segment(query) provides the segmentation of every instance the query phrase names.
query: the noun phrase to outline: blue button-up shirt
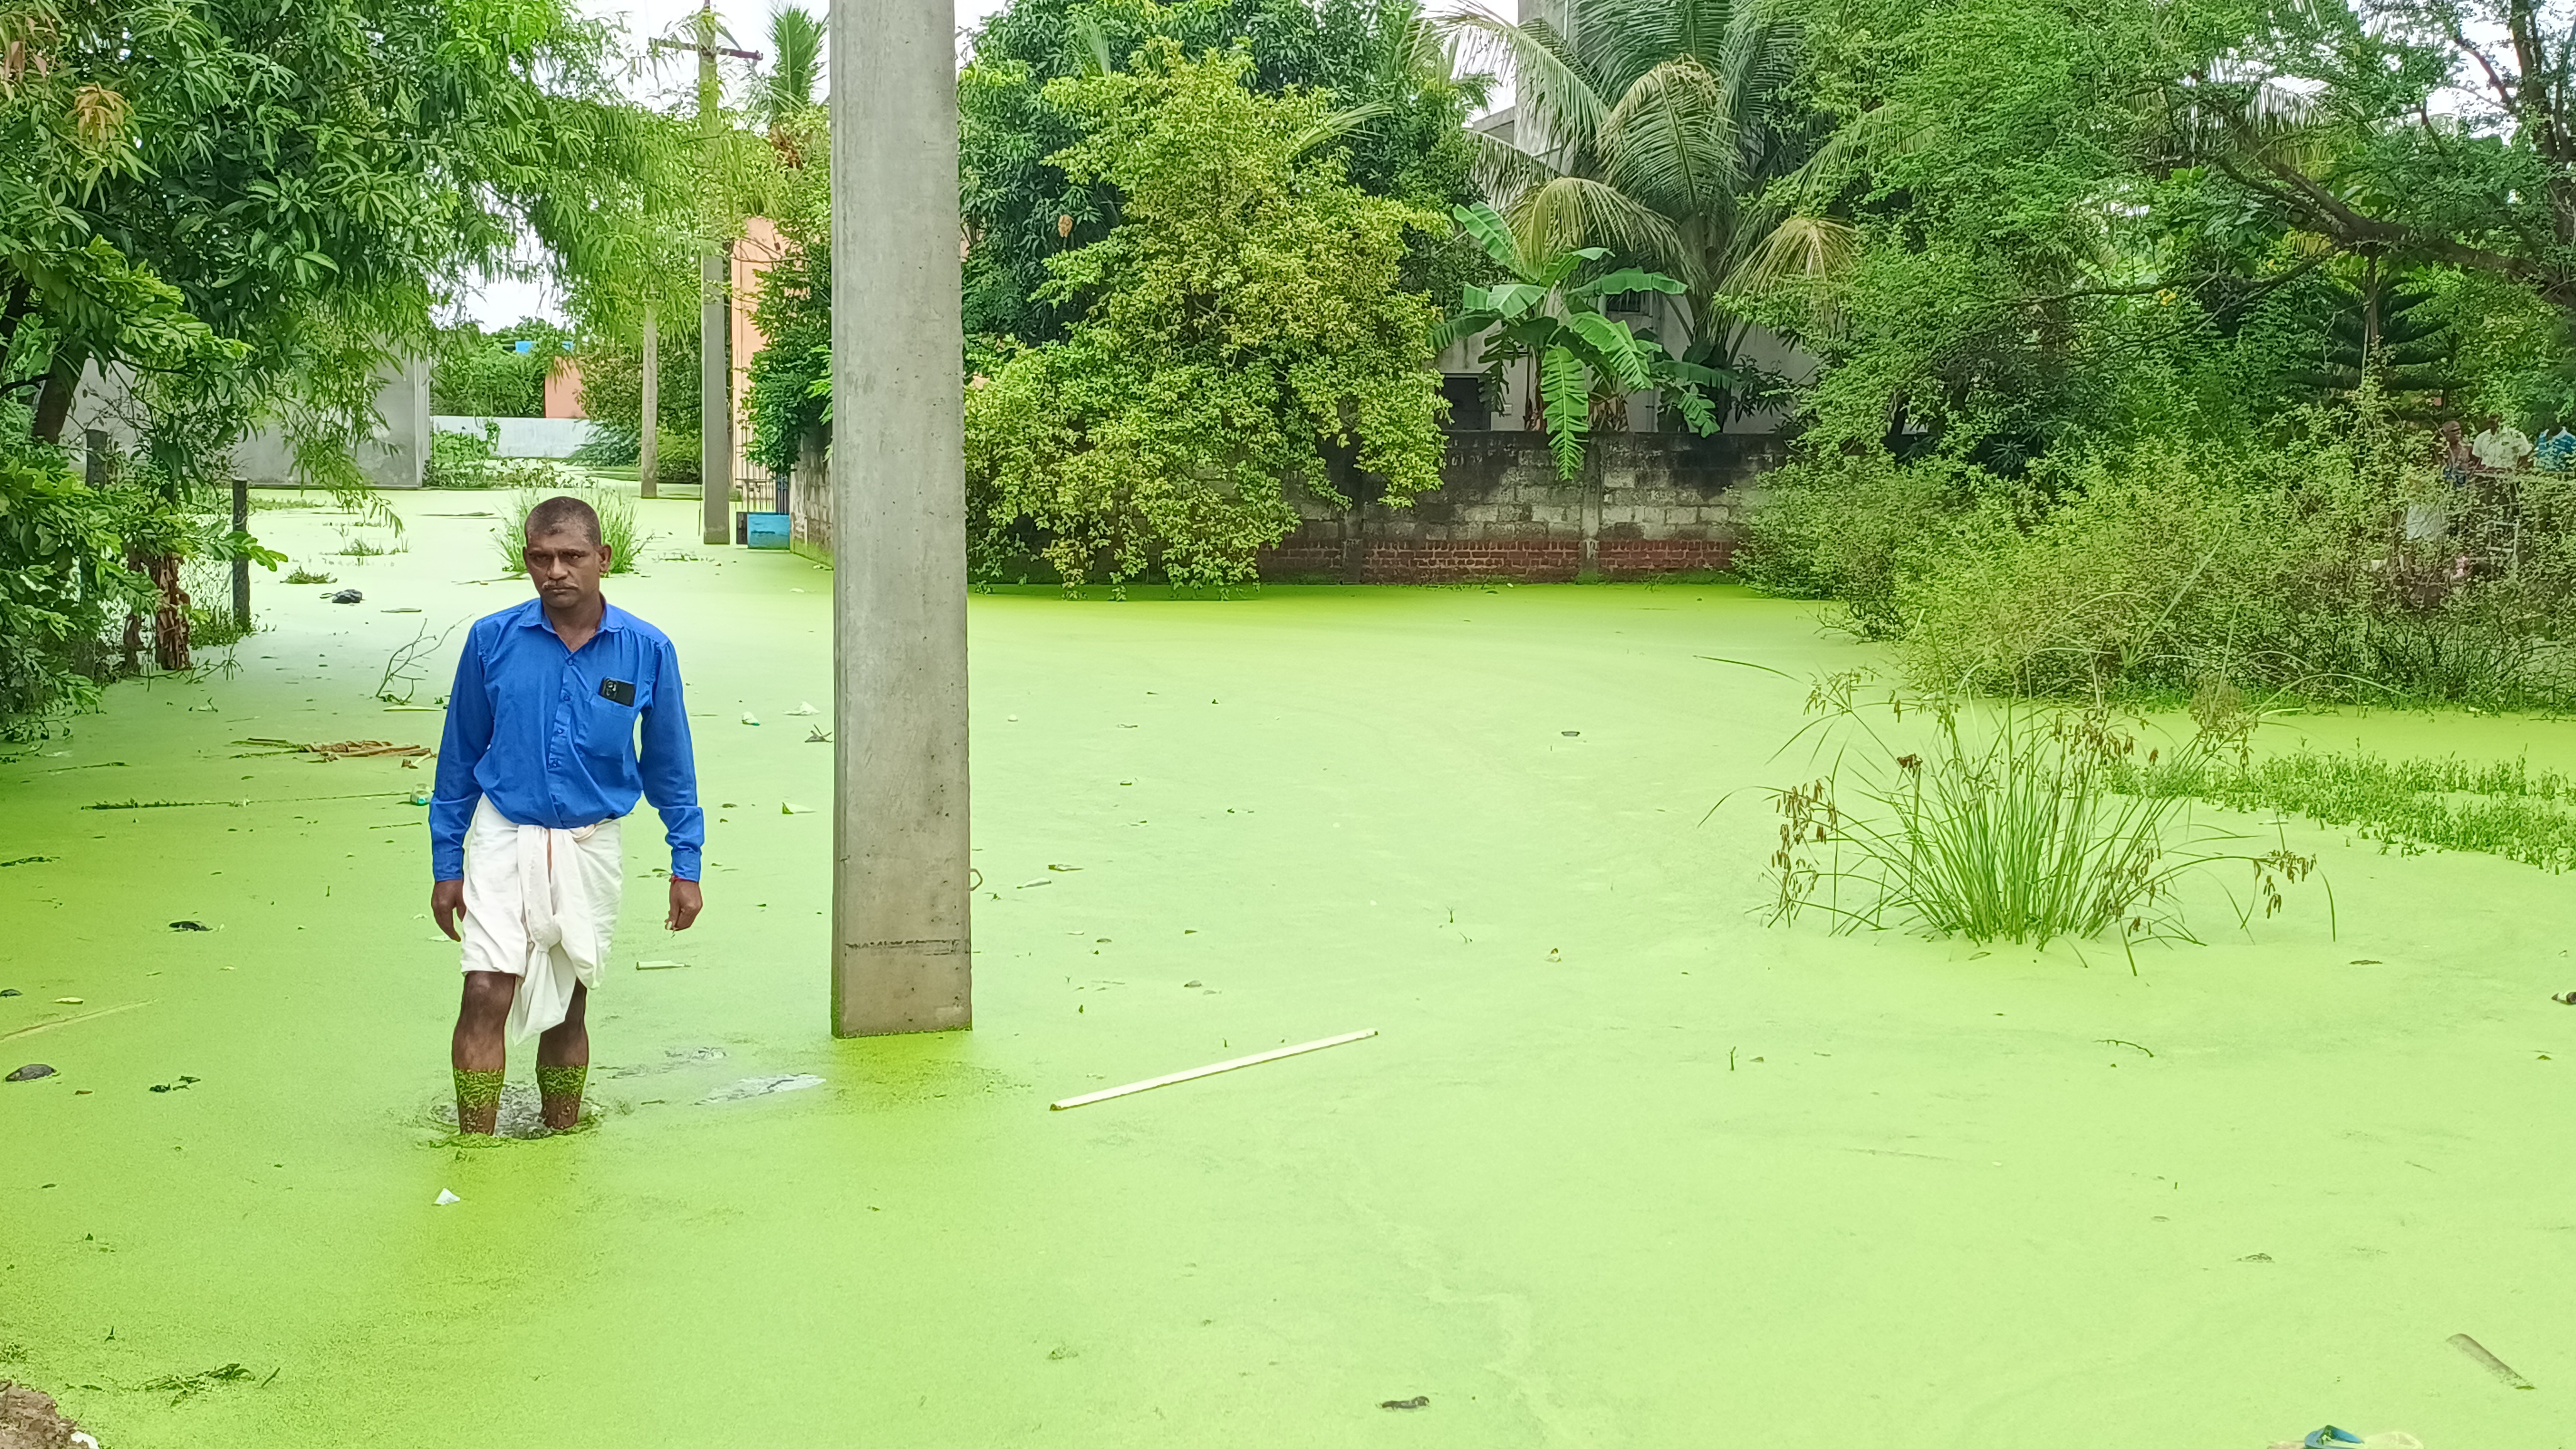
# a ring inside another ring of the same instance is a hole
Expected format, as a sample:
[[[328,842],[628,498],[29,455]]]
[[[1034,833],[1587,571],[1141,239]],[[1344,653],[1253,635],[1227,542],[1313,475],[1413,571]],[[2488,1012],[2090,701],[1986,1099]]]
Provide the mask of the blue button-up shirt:
[[[463,648],[449,702],[430,813],[434,879],[462,878],[464,836],[481,796],[512,822],[570,830],[629,813],[642,795],[657,808],[666,830],[673,877],[694,880],[700,877],[705,820],[697,801],[691,740],[674,646],[657,628],[610,604],[598,630],[578,651],[568,651],[545,618],[541,601],[532,600],[476,621]]]

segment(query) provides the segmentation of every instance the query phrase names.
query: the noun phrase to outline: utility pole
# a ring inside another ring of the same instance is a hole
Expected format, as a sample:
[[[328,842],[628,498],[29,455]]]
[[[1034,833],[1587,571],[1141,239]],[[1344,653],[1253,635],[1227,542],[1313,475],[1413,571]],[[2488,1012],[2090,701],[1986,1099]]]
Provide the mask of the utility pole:
[[[962,366],[954,12],[950,0],[833,0],[830,22],[833,451],[830,462],[834,553],[835,745],[832,1030],[838,1037],[964,1028],[971,1024],[970,889]]]
[[[702,543],[716,545],[731,541],[732,441],[729,356],[730,308],[727,294],[729,245],[714,240],[714,208],[709,206],[708,242],[700,253]],[[717,46],[722,32],[710,4],[703,4],[694,24],[694,42],[652,40],[652,50],[693,50],[698,56],[697,106],[701,137],[711,164],[722,133],[721,96],[716,64],[719,56],[759,62],[760,53]]]
[[[658,498],[658,420],[659,398],[658,369],[658,321],[654,304],[646,301],[642,329],[641,422],[639,462],[640,498]]]

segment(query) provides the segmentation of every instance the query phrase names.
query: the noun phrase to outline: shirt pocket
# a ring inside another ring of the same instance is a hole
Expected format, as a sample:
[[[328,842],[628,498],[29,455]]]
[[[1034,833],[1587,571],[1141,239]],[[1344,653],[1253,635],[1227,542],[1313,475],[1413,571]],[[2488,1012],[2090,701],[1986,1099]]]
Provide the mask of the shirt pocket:
[[[604,758],[632,760],[635,756],[634,735],[638,712],[635,707],[616,703],[594,693],[585,700],[581,716],[580,746],[586,753]]]

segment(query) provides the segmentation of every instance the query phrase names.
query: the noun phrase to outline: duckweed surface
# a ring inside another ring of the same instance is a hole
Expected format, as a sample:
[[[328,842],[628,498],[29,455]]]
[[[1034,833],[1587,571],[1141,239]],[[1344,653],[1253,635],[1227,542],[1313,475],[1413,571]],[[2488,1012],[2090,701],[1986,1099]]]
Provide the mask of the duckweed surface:
[[[671,632],[687,669],[712,833],[703,924],[666,937],[656,829],[635,831],[619,956],[592,1006],[595,1129],[463,1145],[442,1122],[457,956],[428,920],[421,773],[387,757],[315,762],[238,740],[436,742],[440,716],[371,699],[393,650],[525,593],[489,579],[489,522],[407,498],[407,552],[328,560],[361,607],[261,578],[264,620],[228,674],[116,687],[110,709],[0,763],[1,1068],[41,1059],[58,1074],[0,1088],[0,1375],[48,1387],[112,1449],[669,1444],[1202,1446],[2261,1445],[2327,1424],[2411,1431],[2434,1449],[2576,1443],[2576,1203],[2563,1162],[2576,1064],[2569,878],[2477,854],[2394,856],[2321,827],[2290,827],[2335,881],[2341,937],[2310,907],[2191,949],[2014,951],[1756,925],[1773,825],[1752,791],[1805,770],[1776,755],[1814,673],[1865,658],[1796,605],[1711,587],[1269,590],[1222,603],[984,595],[973,602],[978,1028],[954,1035],[836,1043],[825,1034],[828,811],[830,746],[740,722],[829,704],[829,574],[794,556],[692,548],[611,584],[611,597]],[[2576,724],[2340,714],[2290,722],[2318,747],[2576,766]],[[1055,1098],[1364,1026],[1375,1040],[1060,1114]],[[323,557],[338,519],[320,509],[263,516],[301,563]],[[2446,1341],[2464,1332],[2538,1387],[2515,1392]],[[694,502],[643,502],[643,525],[686,538]]]

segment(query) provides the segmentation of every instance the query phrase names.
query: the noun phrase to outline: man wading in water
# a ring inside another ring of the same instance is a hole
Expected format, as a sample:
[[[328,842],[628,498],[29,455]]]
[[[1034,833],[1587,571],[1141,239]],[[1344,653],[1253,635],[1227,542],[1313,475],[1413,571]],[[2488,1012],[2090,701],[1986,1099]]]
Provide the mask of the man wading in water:
[[[463,648],[449,702],[430,815],[433,862],[432,912],[442,932],[463,943],[464,986],[451,1049],[460,1133],[491,1134],[495,1128],[505,1068],[505,1040],[538,1039],[536,1070],[545,1125],[560,1130],[577,1123],[589,1056],[584,1019],[587,991],[607,958],[621,894],[620,820],[643,796],[659,810],[671,854],[667,929],[686,930],[700,913],[703,826],[676,652],[660,630],[604,602],[600,580],[614,559],[591,506],[560,495],[538,504],[526,518],[523,560],[539,598],[476,621]]]

